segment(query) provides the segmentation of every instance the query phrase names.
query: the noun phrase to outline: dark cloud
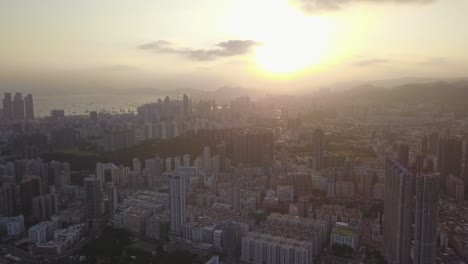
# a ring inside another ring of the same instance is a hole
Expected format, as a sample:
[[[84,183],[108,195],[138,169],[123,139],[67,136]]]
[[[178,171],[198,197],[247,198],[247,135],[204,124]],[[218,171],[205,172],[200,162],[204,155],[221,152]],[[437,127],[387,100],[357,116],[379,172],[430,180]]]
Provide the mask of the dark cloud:
[[[297,6],[304,11],[308,13],[319,13],[323,12],[339,10],[354,3],[363,3],[363,2],[380,4],[384,3],[391,4],[423,4],[432,3],[438,0],[290,0],[293,4],[293,5]]]
[[[390,61],[385,59],[381,59],[375,58],[373,59],[367,59],[356,61],[353,64],[354,66],[365,67],[369,66],[373,66],[381,64],[389,63]]]
[[[163,40],[158,41],[149,43],[139,46],[140,49],[145,50],[153,51],[158,53],[175,54],[179,54],[184,56],[190,59],[198,61],[209,61],[217,59],[223,57],[228,57],[246,54],[254,47],[261,44],[252,40],[230,40],[225,42],[221,42],[215,45],[211,48],[205,49],[195,49],[187,47],[179,47],[173,43]]]

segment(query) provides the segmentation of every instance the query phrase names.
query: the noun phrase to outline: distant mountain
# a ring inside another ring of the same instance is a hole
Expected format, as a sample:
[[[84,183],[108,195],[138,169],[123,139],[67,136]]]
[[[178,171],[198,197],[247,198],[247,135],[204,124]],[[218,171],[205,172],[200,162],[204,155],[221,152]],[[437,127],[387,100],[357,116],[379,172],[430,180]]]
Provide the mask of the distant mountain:
[[[381,89],[383,88],[370,84],[360,85],[345,91],[340,92],[336,95],[355,100],[367,100],[377,102],[393,102],[416,103],[423,103],[456,104],[468,104],[468,81],[464,80],[457,80],[450,83],[440,81],[436,82],[400,85],[393,88]]]
[[[322,88],[331,89],[331,91],[341,91],[350,89],[357,86],[368,85],[372,85],[376,87],[383,88],[391,88],[404,85],[411,84],[424,84],[438,82],[443,82],[451,84],[468,84],[468,77],[454,78],[430,78],[408,77],[402,77],[404,78],[390,79],[381,80],[361,81],[356,81],[336,83]]]
[[[252,100],[263,96],[266,94],[263,91],[251,88],[238,87],[224,86],[212,91],[203,90],[195,89],[182,89],[184,88],[169,91],[173,94],[183,94],[185,93],[197,100],[215,100],[219,103],[226,103],[232,100],[241,96],[249,96]]]

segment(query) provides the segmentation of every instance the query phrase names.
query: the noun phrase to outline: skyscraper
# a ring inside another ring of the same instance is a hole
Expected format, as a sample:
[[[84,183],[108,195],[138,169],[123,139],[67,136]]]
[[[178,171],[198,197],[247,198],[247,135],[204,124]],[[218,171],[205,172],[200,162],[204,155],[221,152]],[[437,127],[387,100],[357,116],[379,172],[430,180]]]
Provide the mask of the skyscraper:
[[[439,141],[438,164],[438,170],[441,174],[441,176],[445,178],[449,173],[461,179],[462,166],[463,140],[462,138],[454,137],[450,137],[448,138],[441,138]]]
[[[186,120],[188,118],[190,111],[191,113],[190,101],[189,97],[185,94],[183,96],[183,116]]]
[[[271,130],[245,130],[241,131],[237,131],[233,132],[232,139],[232,145],[233,161],[237,163],[241,163],[245,165],[260,165],[271,164],[273,157],[273,135]]]
[[[186,154],[183,156],[183,166],[185,167],[189,167],[190,165],[190,155]]]
[[[424,158],[423,154],[418,154],[417,156],[416,154],[414,165],[414,170],[416,174],[419,174],[423,172],[424,168]]]
[[[205,145],[203,152],[203,169],[205,172],[209,172],[212,171],[212,165],[211,152],[210,147],[206,146]]]
[[[428,148],[428,154],[434,155],[438,155],[437,154],[439,150],[439,136],[437,132],[434,132],[429,135]]]
[[[402,165],[407,166],[409,165],[409,145],[404,143],[401,143],[398,145],[397,158],[399,160]]]
[[[173,172],[169,177],[169,189],[170,211],[170,229],[173,234],[180,235],[186,222],[186,205],[185,180],[184,173],[180,169]]]
[[[87,216],[88,220],[94,220],[99,219],[102,215],[102,205],[103,197],[101,185],[101,181],[93,176],[84,179],[84,185],[86,196],[86,204]]]
[[[40,178],[35,176],[26,176],[20,184],[21,207],[22,211],[21,211],[24,215],[27,222],[31,220],[33,209],[33,198],[40,195]]]
[[[165,171],[168,173],[172,172],[172,159],[171,157],[167,157],[165,160]]]
[[[310,205],[309,198],[308,196],[303,196],[299,197],[297,205],[298,209],[298,216],[302,218],[306,218],[309,217],[309,209]]]
[[[34,113],[33,98],[31,94],[28,94],[25,98],[25,116],[27,120],[34,119]]]
[[[384,255],[388,263],[393,264],[405,264],[410,263],[410,249],[411,237],[410,232],[412,221],[411,215],[412,203],[412,188],[414,176],[408,171],[406,167],[401,165],[397,160],[387,159],[386,163],[385,178],[384,211],[385,222],[384,223],[384,244],[383,249]]]
[[[317,128],[313,133],[313,150],[315,162],[315,170],[320,170],[324,168],[324,162],[325,142],[325,136],[324,132],[321,128]]]
[[[0,187],[0,215],[3,217],[9,217],[14,216],[18,214],[20,210],[19,206],[18,206],[20,202],[20,191],[19,186],[13,183],[3,183]]]
[[[468,191],[468,137],[466,137],[465,140],[465,154],[464,169],[464,173],[462,181],[464,182],[464,189]]]
[[[437,226],[437,210],[439,195],[439,178],[438,174],[430,174],[426,175],[420,175],[416,176],[416,197],[415,220],[414,245],[414,257],[413,264],[431,264],[435,263],[435,254],[437,238],[436,232]]]
[[[158,182],[158,180],[161,175],[162,171],[161,164],[159,156],[153,159],[146,159],[145,162],[145,171],[149,187],[156,187]]]
[[[241,196],[240,189],[239,187],[234,185],[236,183],[233,183],[233,186],[231,190],[231,205],[233,210],[239,211],[241,208]]]
[[[3,105],[3,112],[2,110],[3,119],[7,120],[11,120],[13,118],[12,101],[11,93],[6,93],[4,94]]]
[[[108,197],[109,203],[109,207],[110,215],[113,216],[114,214],[115,209],[117,209],[118,203],[117,191],[115,186],[112,182],[108,182],[106,185],[106,189]]]
[[[427,135],[424,135],[424,136],[421,141],[421,151],[424,158],[428,153],[429,151],[429,139]]]
[[[13,119],[16,120],[24,120],[25,118],[25,110],[24,101],[21,93],[15,93],[14,99],[12,103],[13,115]]]
[[[45,195],[37,196],[33,198],[32,203],[32,219],[36,221],[48,220],[50,217],[58,211],[58,203],[57,196],[54,194],[47,194]]]
[[[134,157],[136,158],[133,158],[133,171],[135,171],[137,173],[141,174],[142,170],[141,162],[138,158]]]

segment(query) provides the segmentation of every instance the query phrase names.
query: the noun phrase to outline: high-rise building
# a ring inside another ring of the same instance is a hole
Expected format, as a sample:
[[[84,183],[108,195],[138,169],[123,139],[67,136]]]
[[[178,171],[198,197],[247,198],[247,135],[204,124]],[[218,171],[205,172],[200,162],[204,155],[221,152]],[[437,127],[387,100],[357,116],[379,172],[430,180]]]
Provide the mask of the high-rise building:
[[[463,139],[456,137],[451,137],[447,138],[443,138],[439,140],[438,165],[438,170],[444,178],[448,176],[448,174],[452,174],[456,177],[461,178],[462,167]]]
[[[211,152],[210,147],[206,146],[205,145],[203,152],[203,170],[206,172],[208,172],[212,170]]]
[[[183,116],[186,120],[187,119],[191,111],[191,105],[189,97],[185,94],[183,96]]]
[[[326,141],[324,131],[320,128],[318,128],[314,131],[313,136],[313,152],[315,164],[315,170],[319,170],[324,169],[324,159],[325,147]]]
[[[424,136],[421,141],[421,152],[424,158],[428,153],[429,151],[429,139],[427,135],[424,135]]]
[[[15,93],[14,99],[12,103],[13,115],[13,119],[16,120],[24,120],[25,118],[25,110],[24,101],[21,93]]]
[[[464,182],[464,189],[468,191],[468,137],[465,137],[465,156],[463,177],[462,181]]]
[[[145,162],[145,171],[147,179],[148,185],[151,187],[156,187],[158,178],[161,176],[161,165],[159,157],[152,159],[146,159]]]
[[[413,188],[412,190],[414,176],[407,168],[395,160],[387,159],[386,163],[385,178],[384,211],[385,222],[384,223],[384,244],[383,249],[384,255],[388,263],[393,264],[403,264],[410,263],[411,226],[412,224],[411,212],[413,199]]]
[[[301,172],[291,172],[293,173],[288,173],[284,178],[284,185],[288,185],[293,186],[295,196],[300,196],[309,195],[312,189],[312,179],[310,174],[309,173]]]
[[[409,164],[409,145],[404,143],[401,143],[398,145],[397,158],[401,164],[404,166],[408,166]]]
[[[180,169],[173,172],[169,177],[169,186],[170,220],[170,229],[173,234],[180,235],[186,222],[186,196],[185,177],[183,172]]]
[[[33,198],[40,195],[40,178],[39,178],[35,176],[28,176],[27,178],[23,179],[24,180],[20,183],[20,187],[21,205],[22,211],[21,211],[25,217],[25,218],[28,223],[31,219],[33,211]]]
[[[463,181],[456,177],[450,174],[446,177],[445,181],[446,181],[445,185],[446,193],[451,197],[459,201],[463,201],[465,196],[465,185]]]
[[[172,172],[172,159],[171,157],[167,157],[165,160],[165,172],[169,173]]]
[[[186,154],[183,156],[183,166],[186,167],[190,167],[190,155]]]
[[[431,174],[425,175],[424,174],[416,176],[416,197],[415,220],[414,243],[414,255],[413,264],[431,264],[435,263],[435,255],[437,239],[436,229],[437,231],[437,210],[439,195],[439,174]]]
[[[25,116],[27,120],[35,119],[34,118],[34,111],[33,98],[31,94],[28,94],[25,98]]]
[[[375,177],[375,172],[371,171],[363,171],[365,172],[360,172],[356,174],[355,179],[356,177],[356,181],[357,191],[359,195],[365,196],[369,197],[372,196],[373,188],[375,181],[376,175]]]
[[[19,211],[18,205],[20,204],[20,191],[19,186],[13,183],[3,183],[0,187],[0,216],[5,217],[11,217],[17,215],[18,215]]]
[[[237,163],[241,163],[245,165],[262,165],[271,164],[273,157],[273,135],[271,130],[261,130],[249,131],[243,130],[245,131],[234,131],[232,137],[232,141],[233,161]]]
[[[33,220],[38,221],[48,220],[48,219],[58,211],[58,203],[57,196],[54,194],[46,194],[48,195],[44,195],[38,196],[33,198],[32,203],[33,214],[32,215]]]
[[[309,197],[307,196],[303,196],[299,197],[297,205],[298,211],[298,216],[302,218],[307,218],[309,215],[309,206],[310,208]]]
[[[294,190],[293,186],[288,186],[278,185],[277,188],[277,197],[279,202],[284,202],[288,203],[293,201],[294,197]]]
[[[137,158],[135,157],[133,160],[133,171],[135,171],[137,173],[141,174],[142,170],[141,161]]]
[[[102,214],[102,207],[103,195],[101,185],[101,181],[93,176],[84,179],[84,185],[86,196],[86,202],[87,216],[88,220],[95,220],[101,218]]]
[[[244,224],[239,222],[228,220],[222,224],[222,242],[223,254],[229,257],[233,257],[238,256],[238,250],[241,246],[241,240],[243,236],[246,232],[246,228]],[[247,230],[248,232],[248,225]]]
[[[428,144],[428,154],[435,155],[437,155],[439,151],[439,134],[436,132],[434,132],[429,135]]]
[[[108,182],[106,185],[106,189],[108,197],[109,203],[109,207],[110,215],[112,216],[114,215],[114,211],[117,209],[118,203],[117,191],[115,186],[112,182]]]
[[[6,93],[4,94],[3,105],[2,116],[4,120],[9,120],[13,119],[12,99],[11,94],[12,93]]]
[[[68,163],[64,162],[63,163],[55,161],[51,161],[50,163],[50,167],[54,181],[55,186],[58,188],[65,185],[70,185],[71,183],[71,176],[70,167]]]
[[[182,166],[181,158],[180,156],[176,156],[175,158],[174,156],[174,169],[177,169]]]
[[[241,208],[241,197],[240,188],[237,186],[233,186],[231,190],[231,205],[233,210],[239,211]]]
[[[218,154],[219,158],[219,169],[221,172],[225,172],[227,167],[226,147],[226,146],[226,144],[222,143],[216,146],[216,153]]]
[[[419,174],[423,172],[424,168],[424,155],[420,154],[416,155],[416,156],[413,168],[416,174]]]

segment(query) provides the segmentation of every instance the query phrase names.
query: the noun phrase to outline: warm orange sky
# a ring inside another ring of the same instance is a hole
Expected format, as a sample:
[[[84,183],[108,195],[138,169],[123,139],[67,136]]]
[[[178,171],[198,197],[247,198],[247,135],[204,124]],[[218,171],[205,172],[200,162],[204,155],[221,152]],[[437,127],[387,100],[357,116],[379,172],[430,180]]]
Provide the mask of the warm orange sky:
[[[39,1],[16,0],[0,2],[0,89],[16,86],[29,88],[58,87],[63,90],[80,87],[101,87],[114,88],[151,87],[164,89],[182,87],[212,89],[225,85],[251,87],[284,91],[309,89],[338,82],[406,77],[465,77],[468,70],[468,32],[465,28],[468,23],[468,1],[464,0],[239,0],[204,0],[192,1],[170,0],[82,0],[78,1],[46,0]]]

